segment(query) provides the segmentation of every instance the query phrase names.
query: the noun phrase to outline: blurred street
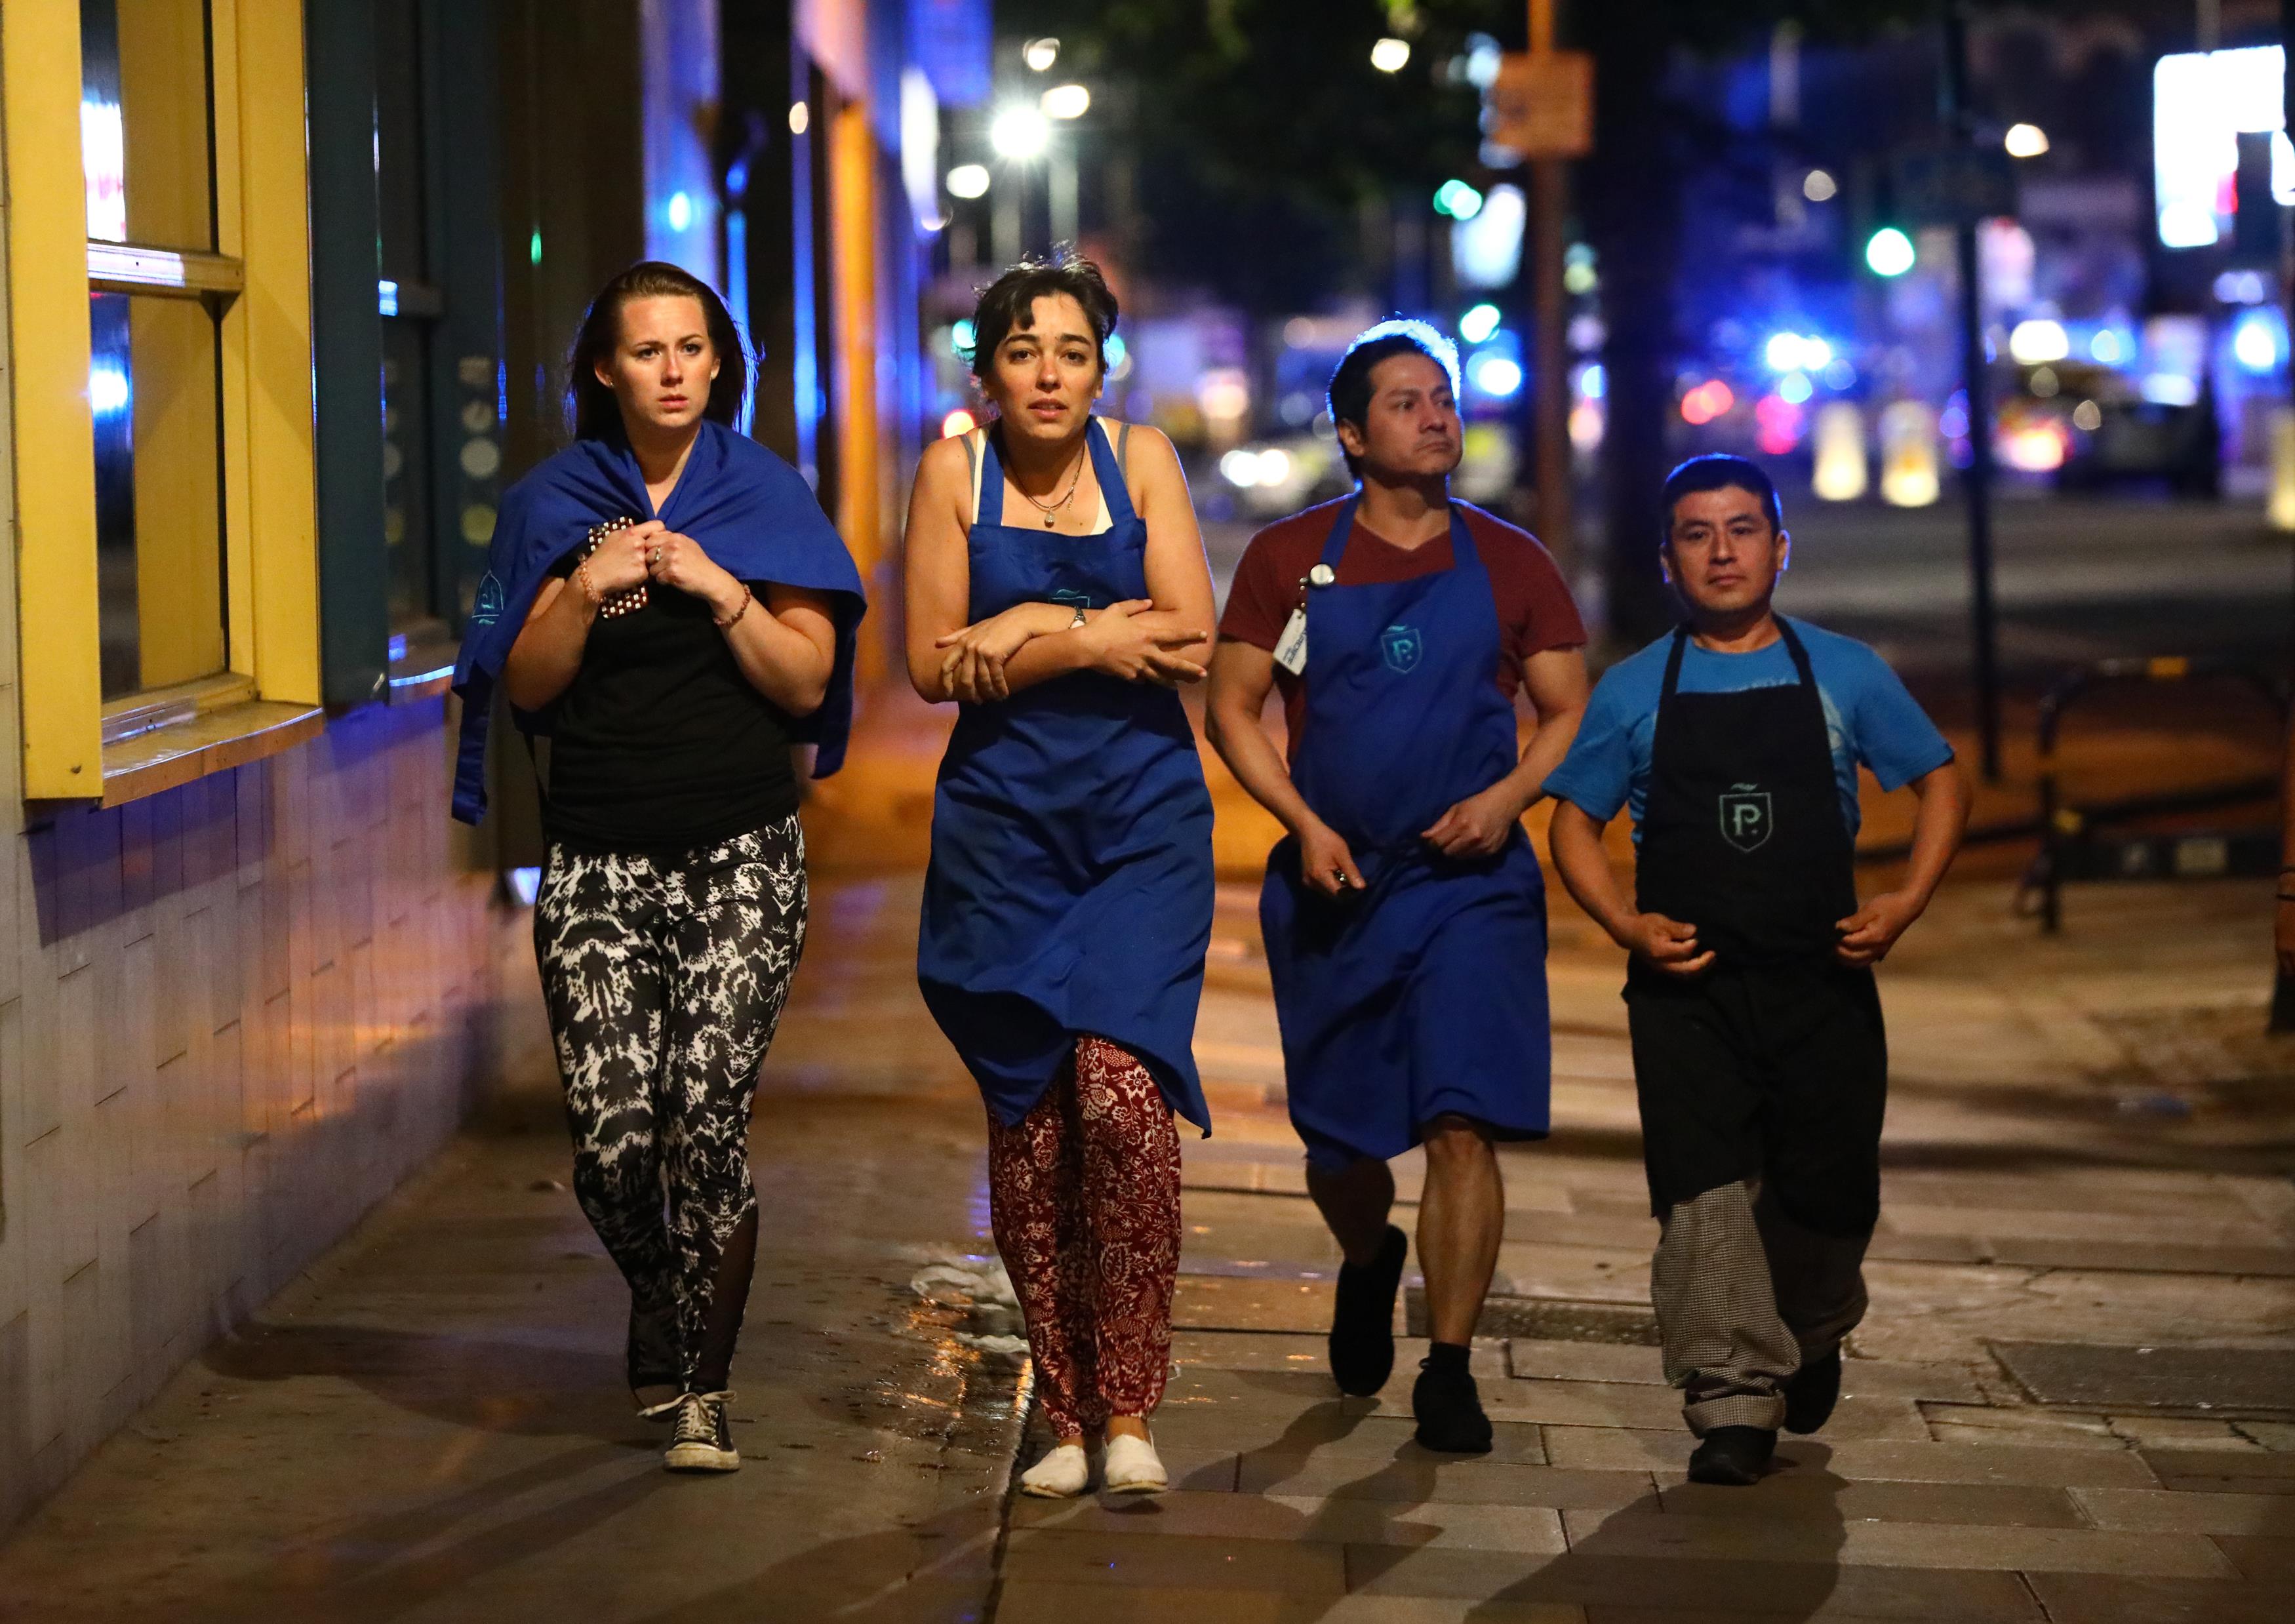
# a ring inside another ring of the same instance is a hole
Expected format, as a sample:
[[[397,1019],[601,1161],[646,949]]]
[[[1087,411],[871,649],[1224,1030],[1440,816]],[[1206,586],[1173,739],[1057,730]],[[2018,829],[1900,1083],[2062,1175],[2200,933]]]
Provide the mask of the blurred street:
[[[1027,1383],[989,1246],[977,1099],[915,997],[912,970],[914,874],[828,882],[752,1136],[765,1214],[757,1292],[734,1375],[744,1472],[726,1481],[668,1478],[617,1391],[619,1283],[563,1186],[567,1150],[536,1020],[501,1097],[440,1161],[242,1329],[208,1347],[0,1551],[0,1620],[448,1621],[561,1614],[604,1624],[676,1618],[1248,1624],[1711,1624],[1849,1619],[2276,1624],[2295,1565],[2295,1114],[2283,1052],[2260,1035],[2267,889],[2245,882],[2083,893],[2077,931],[2043,943],[1989,882],[1952,887],[1883,975],[1895,1060],[1883,1221],[1840,1412],[1754,1491],[1685,1487],[1676,1397],[1660,1384],[1646,1296],[1649,1243],[1614,952],[1555,894],[1556,1134],[1506,1154],[1509,1232],[1475,1359],[1500,1440],[1487,1459],[1437,1459],[1407,1440],[1410,1344],[1380,1400],[1336,1401],[1320,1365],[1335,1253],[1303,1194],[1247,887],[1224,889],[1198,1045],[1219,1131],[1189,1142],[1175,1380],[1156,1425],[1176,1491],[1156,1502],[1013,1500]]]

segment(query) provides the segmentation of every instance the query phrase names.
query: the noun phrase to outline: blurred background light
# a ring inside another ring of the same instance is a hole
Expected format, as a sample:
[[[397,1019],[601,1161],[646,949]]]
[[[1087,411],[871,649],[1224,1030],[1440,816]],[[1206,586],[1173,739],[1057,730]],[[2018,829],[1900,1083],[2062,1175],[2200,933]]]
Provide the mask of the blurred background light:
[[[1940,495],[1936,418],[1926,404],[1916,400],[1899,400],[1883,409],[1879,426],[1883,463],[1880,487],[1883,502],[1899,507],[1919,507],[1933,504]]]
[[[1813,446],[1812,490],[1820,500],[1831,502],[1855,501],[1866,495],[1870,477],[1862,414],[1854,404],[1835,400],[1820,408],[1815,416],[1812,436]]]
[[[960,319],[953,323],[951,331],[951,350],[960,359],[969,359],[975,345],[976,333],[974,324],[970,319]]]
[[[1025,66],[1033,72],[1046,72],[1057,62],[1060,50],[1060,41],[1056,37],[1046,37],[1029,40],[1023,45],[1022,55]]]
[[[1869,240],[1866,250],[1866,265],[1877,275],[1894,278],[1912,269],[1915,262],[1915,249],[1911,239],[1901,230],[1893,225],[1877,230]]]
[[[88,396],[93,412],[99,417],[115,416],[125,411],[131,398],[130,384],[126,373],[111,363],[100,363],[90,368]]]
[[[996,113],[991,124],[990,142],[996,153],[1009,159],[1025,160],[1041,156],[1050,142],[1049,122],[1038,108],[1013,104]]]
[[[2041,156],[2049,151],[2050,143],[2046,133],[2037,125],[2021,122],[2009,126],[2003,140],[2005,148],[2010,156],[2020,159],[2029,159]]]
[[[943,438],[959,437],[968,433],[978,425],[972,412],[960,408],[950,412],[943,419],[941,425],[941,434]]]
[[[1482,303],[1472,307],[1461,316],[1458,325],[1459,336],[1469,344],[1479,344],[1486,341],[1498,330],[1502,314],[1494,304]]]
[[[1812,202],[1823,202],[1830,200],[1838,194],[1838,183],[1829,171],[1817,167],[1808,172],[1803,180],[1802,190],[1804,198]]]
[[[1679,410],[1683,420],[1693,426],[1703,426],[1726,414],[1736,404],[1735,394],[1725,382],[1718,379],[1705,381],[1688,390],[1682,398]]]
[[[1370,53],[1371,65],[1379,71],[1390,74],[1399,72],[1409,61],[1412,50],[1407,41],[1393,37],[1381,37],[1375,43]]]
[[[692,218],[692,203],[689,194],[682,190],[673,193],[667,200],[665,212],[667,224],[673,232],[683,232],[690,225]]]
[[[1797,371],[1787,374],[1778,381],[1776,392],[1778,397],[1789,404],[1798,405],[1807,402],[1814,392],[1813,381],[1803,372]]]
[[[1483,194],[1466,182],[1455,178],[1445,181],[1434,194],[1433,206],[1437,211],[1460,221],[1471,220],[1481,212],[1484,203]]]
[[[1471,218],[1459,219],[1451,228],[1452,269],[1458,282],[1466,288],[1482,290],[1506,288],[1514,282],[1520,268],[1527,217],[1527,199],[1519,186],[1503,183],[1478,200],[1480,205]]]
[[[2062,322],[2054,318],[2030,318],[2018,322],[2010,333],[2009,347],[2012,357],[2020,363],[2031,364],[2062,360],[2070,355],[2069,338]]]
[[[2177,373],[2154,372],[2144,377],[2140,388],[2142,396],[2148,403],[2173,406],[2189,406],[2196,404],[2200,396],[2199,385],[2195,379]]]
[[[1475,357],[1469,364],[1469,374],[1476,388],[1485,395],[1497,398],[1511,397],[1520,389],[1523,379],[1523,369],[1517,362],[1503,355],[1485,355]]]
[[[2234,326],[2232,339],[2232,354],[2241,367],[2252,373],[2268,373],[2278,365],[2281,351],[2279,331],[2274,313],[2256,308],[2242,314]]]
[[[949,170],[945,182],[947,189],[952,196],[967,200],[976,199],[985,194],[990,188],[991,175],[985,166],[976,164],[964,164]]]
[[[1070,83],[1054,86],[1045,91],[1040,99],[1040,110],[1049,118],[1062,120],[1071,120],[1080,118],[1088,111],[1091,102],[1090,92],[1084,85]]]

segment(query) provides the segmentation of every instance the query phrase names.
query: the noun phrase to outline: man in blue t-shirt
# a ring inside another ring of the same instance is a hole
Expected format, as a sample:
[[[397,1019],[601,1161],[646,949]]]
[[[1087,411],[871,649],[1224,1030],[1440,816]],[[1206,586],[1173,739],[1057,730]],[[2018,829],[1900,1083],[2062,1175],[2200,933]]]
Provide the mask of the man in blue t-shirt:
[[[1841,1342],[1866,1310],[1860,1263],[1876,1220],[1887,1060],[1873,967],[1924,909],[1957,848],[1969,800],[1950,747],[1880,657],[1858,642],[1774,614],[1770,601],[1791,551],[1774,484],[1744,458],[1704,455],[1678,467],[1664,486],[1662,564],[1687,611],[1686,624],[1603,676],[1564,763],[1548,776],[1555,864],[1573,897],[1631,956],[1625,993],[1653,1210],[1662,1224],[1652,1282],[1668,1380],[1684,1389],[1694,1481],[1746,1485],[1766,1470],[1779,1427],[1811,1432],[1829,1416],[1841,1388]],[[1903,884],[1859,905],[1853,870],[1860,764],[1889,791],[1909,786],[1919,799],[1911,857]],[[1630,808],[1638,852],[1635,896],[1624,898],[1602,845],[1602,829],[1621,808]]]

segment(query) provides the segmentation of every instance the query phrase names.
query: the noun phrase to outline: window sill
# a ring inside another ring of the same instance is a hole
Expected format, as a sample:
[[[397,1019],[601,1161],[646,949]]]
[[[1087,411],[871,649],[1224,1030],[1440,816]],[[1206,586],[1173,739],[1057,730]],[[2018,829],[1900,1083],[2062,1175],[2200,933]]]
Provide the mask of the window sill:
[[[402,705],[431,698],[447,692],[451,685],[459,656],[459,642],[449,634],[442,622],[425,622],[391,636],[390,658],[384,695],[388,704]]]
[[[325,714],[322,707],[290,703],[249,701],[210,709],[186,720],[167,723],[103,746],[102,804],[109,808],[176,788],[200,778],[276,755],[318,736],[324,728]]]

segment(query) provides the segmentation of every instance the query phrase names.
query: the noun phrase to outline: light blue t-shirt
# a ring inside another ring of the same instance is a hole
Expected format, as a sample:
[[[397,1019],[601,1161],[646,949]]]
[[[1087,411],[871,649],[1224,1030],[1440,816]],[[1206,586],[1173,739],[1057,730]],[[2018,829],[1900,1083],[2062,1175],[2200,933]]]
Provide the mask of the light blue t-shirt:
[[[1873,649],[1794,618],[1790,623],[1807,650],[1825,718],[1845,824],[1852,840],[1860,826],[1857,768],[1868,767],[1886,792],[1895,790],[1952,760],[1954,751],[1893,671]],[[1607,671],[1596,687],[1569,754],[1545,782],[1545,791],[1605,823],[1629,805],[1638,841],[1649,776],[1656,716],[1671,639],[1670,632]],[[1716,653],[1691,642],[1686,649],[1678,688],[1683,692],[1730,692],[1798,682],[1790,652],[1782,641],[1744,654]]]

